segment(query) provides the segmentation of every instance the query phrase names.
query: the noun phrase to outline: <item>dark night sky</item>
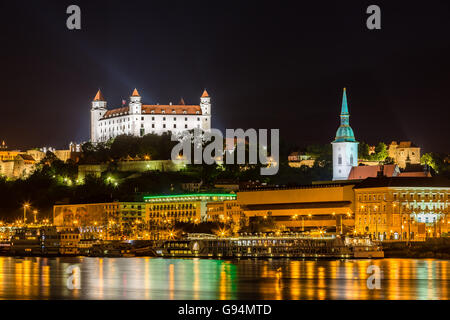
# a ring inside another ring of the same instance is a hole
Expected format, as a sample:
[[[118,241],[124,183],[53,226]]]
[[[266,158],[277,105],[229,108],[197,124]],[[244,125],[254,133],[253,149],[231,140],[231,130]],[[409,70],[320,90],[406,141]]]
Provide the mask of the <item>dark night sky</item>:
[[[342,87],[347,86],[351,121],[357,140],[372,143],[379,141],[411,140],[427,151],[449,152],[450,148],[449,130],[450,46],[450,1],[389,1],[392,3],[359,1],[298,1],[294,2],[278,1],[133,1],[28,1],[4,1],[0,2],[1,70],[0,103],[2,110],[0,118],[0,139],[5,139],[10,146],[19,148],[47,146],[65,147],[71,141],[83,141],[89,138],[90,103],[98,88],[102,89],[110,108],[115,107],[137,87],[145,103],[158,103],[178,102],[181,96],[189,104],[198,104],[201,91],[206,87],[212,98],[213,126],[219,128],[280,128],[282,136],[294,144],[327,143],[333,139],[338,126]],[[365,27],[367,5],[374,3],[380,5],[382,12],[382,30],[370,31]],[[66,7],[71,4],[80,5],[82,12],[82,31],[69,31],[66,27]]]

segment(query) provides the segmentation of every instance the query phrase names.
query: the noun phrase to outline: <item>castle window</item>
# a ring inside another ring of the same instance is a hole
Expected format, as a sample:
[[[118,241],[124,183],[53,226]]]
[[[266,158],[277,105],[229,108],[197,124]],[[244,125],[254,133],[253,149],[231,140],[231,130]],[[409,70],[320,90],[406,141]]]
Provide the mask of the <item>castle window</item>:
[[[185,124],[185,128],[188,128],[188,126],[189,125]]]
[[[176,128],[176,124],[174,124],[173,127]]]
[[[151,113],[154,114],[156,112],[153,110],[151,110]]]
[[[165,110],[162,110],[162,113],[165,114]]]
[[[144,119],[144,117],[141,117],[142,122]]]
[[[166,124],[163,124],[163,128],[166,128]]]
[[[189,120],[187,119],[189,118],[185,117],[185,121]]]
[[[200,121],[200,118],[198,116],[197,121]]]
[[[152,117],[152,121],[156,120],[155,119],[155,117]]]
[[[174,121],[178,120],[175,118],[177,117],[172,118],[174,119]]]
[[[187,114],[187,111],[185,110],[183,110],[183,114]]]
[[[354,161],[353,160],[353,155],[351,155],[350,158],[350,163],[352,166]]]
[[[152,128],[155,128],[155,124],[152,124]]]
[[[167,120],[165,119],[167,118],[163,117],[163,121]]]
[[[341,165],[342,163],[342,157],[340,154],[338,157],[338,164]]]

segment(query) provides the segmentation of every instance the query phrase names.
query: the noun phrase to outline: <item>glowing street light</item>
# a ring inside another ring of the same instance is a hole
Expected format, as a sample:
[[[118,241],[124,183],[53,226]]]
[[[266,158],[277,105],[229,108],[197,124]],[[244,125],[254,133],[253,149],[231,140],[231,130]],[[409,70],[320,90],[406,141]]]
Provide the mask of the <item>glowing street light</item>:
[[[39,210],[33,210],[34,220],[35,225],[37,222],[36,215],[37,217],[38,211]]]
[[[24,211],[24,217],[23,222],[25,225],[26,221],[26,209],[30,207],[30,204],[28,203],[24,203],[23,207]]]

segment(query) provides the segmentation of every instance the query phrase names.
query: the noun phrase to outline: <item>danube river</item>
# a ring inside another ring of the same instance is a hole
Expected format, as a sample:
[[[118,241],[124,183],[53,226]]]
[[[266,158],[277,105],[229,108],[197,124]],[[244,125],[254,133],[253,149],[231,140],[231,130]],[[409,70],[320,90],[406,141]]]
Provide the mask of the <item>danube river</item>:
[[[320,260],[316,261],[288,260],[220,260],[193,259],[133,258],[90,258],[86,257],[68,258],[34,258],[0,257],[0,299],[208,299],[450,299],[450,260],[387,259],[375,260]],[[381,269],[380,289],[367,289],[368,268],[372,263]]]

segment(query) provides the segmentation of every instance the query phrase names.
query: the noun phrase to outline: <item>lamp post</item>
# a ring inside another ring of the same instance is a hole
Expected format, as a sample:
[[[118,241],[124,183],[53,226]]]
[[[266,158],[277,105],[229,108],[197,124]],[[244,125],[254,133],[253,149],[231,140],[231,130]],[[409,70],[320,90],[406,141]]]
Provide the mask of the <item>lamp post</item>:
[[[29,206],[28,202],[27,204],[26,202],[23,206],[24,212],[24,217],[23,222],[25,226],[26,223],[26,210]]]
[[[34,222],[36,225],[37,221],[36,216],[37,216],[38,210],[33,210],[34,218]]]

